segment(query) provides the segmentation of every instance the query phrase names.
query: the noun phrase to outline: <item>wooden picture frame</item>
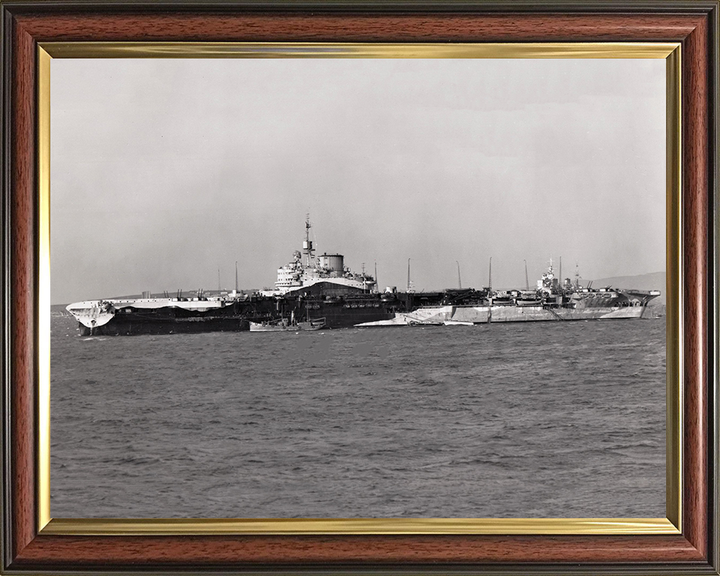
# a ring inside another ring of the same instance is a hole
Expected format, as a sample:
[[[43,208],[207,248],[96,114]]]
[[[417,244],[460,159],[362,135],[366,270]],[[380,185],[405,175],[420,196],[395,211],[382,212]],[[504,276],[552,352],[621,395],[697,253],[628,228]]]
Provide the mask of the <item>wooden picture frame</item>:
[[[7,573],[206,571],[257,573],[467,572],[472,573],[606,573],[719,574],[717,465],[718,461],[717,316],[717,141],[718,1],[584,2],[526,3],[522,2],[314,2],[142,2],[9,0],[2,3],[2,73],[3,321],[3,475],[2,572]],[[569,520],[565,529],[528,532],[508,526],[472,533],[457,525],[448,530],[340,531],[287,530],[283,532],[224,530],[216,524],[202,531],[196,523],[141,531],[122,521],[92,530],[54,530],[40,499],[47,478],[40,473],[48,446],[43,427],[43,371],[48,360],[42,336],[44,286],[39,271],[46,265],[41,234],[47,228],[42,207],[46,153],[41,147],[44,105],[38,85],[43,82],[43,44],[51,43],[69,50],[83,42],[140,42],[148,43],[191,42],[515,43],[634,42],[679,43],[681,77],[678,153],[683,171],[669,173],[683,191],[677,213],[682,250],[678,296],[683,325],[671,326],[682,358],[678,365],[683,397],[667,406],[683,421],[682,436],[677,446],[679,517],[670,519],[680,530],[575,533]]]

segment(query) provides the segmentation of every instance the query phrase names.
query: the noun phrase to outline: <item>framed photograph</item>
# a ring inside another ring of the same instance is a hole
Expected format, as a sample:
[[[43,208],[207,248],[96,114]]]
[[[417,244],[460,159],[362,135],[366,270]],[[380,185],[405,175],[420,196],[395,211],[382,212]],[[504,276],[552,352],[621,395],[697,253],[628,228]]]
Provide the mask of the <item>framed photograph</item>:
[[[2,1],[3,251],[3,573],[213,572],[275,573],[718,573],[717,460],[717,2],[448,3],[56,2]]]

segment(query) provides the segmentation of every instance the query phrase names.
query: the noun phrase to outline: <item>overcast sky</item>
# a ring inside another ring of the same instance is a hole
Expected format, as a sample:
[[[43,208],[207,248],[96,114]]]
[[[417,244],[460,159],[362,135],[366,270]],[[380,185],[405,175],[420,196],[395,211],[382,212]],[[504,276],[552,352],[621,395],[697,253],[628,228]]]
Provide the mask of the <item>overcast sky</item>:
[[[271,287],[277,271],[302,244],[306,211],[310,213],[318,254],[341,252],[352,269],[377,267],[380,286],[406,285],[407,259],[412,258],[412,277],[417,290],[456,287],[458,260],[464,286],[487,286],[488,260],[493,257],[493,287],[524,287],[526,259],[531,283],[545,270],[549,258],[563,257],[563,276],[572,276],[577,261],[584,279],[655,272],[665,270],[665,62],[661,60],[427,60],[349,59],[95,60],[53,59],[51,71],[51,243],[53,303],[168,290],[217,289],[219,268],[223,288],[233,288],[237,260],[241,288]]]

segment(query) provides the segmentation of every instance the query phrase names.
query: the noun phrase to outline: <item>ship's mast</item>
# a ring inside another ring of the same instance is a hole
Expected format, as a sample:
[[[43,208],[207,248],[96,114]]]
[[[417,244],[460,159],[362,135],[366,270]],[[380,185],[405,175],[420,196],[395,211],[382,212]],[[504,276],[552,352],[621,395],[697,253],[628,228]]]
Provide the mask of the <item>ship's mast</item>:
[[[560,255],[559,260],[559,282],[562,287],[563,280],[562,275],[562,258]]]
[[[489,262],[489,271],[488,288],[490,292],[492,289],[492,257],[490,257]]]
[[[408,258],[407,280],[407,292],[409,293],[414,292],[414,289],[413,284],[411,280],[410,268],[410,264],[411,258]]]
[[[314,255],[314,251],[312,242],[310,239],[310,232],[311,226],[309,212],[306,216],[305,228],[306,230],[306,237],[303,243],[303,253],[305,256],[305,263],[306,267],[310,267]]]
[[[458,276],[458,288],[462,290],[461,275],[459,261],[456,260]]]
[[[575,286],[576,290],[580,290],[580,280],[579,267],[579,263],[576,262],[575,273]]]
[[[526,290],[528,291],[530,290],[529,285],[528,273],[527,266],[527,262],[528,261],[524,260],[525,266],[525,270],[526,286]]]

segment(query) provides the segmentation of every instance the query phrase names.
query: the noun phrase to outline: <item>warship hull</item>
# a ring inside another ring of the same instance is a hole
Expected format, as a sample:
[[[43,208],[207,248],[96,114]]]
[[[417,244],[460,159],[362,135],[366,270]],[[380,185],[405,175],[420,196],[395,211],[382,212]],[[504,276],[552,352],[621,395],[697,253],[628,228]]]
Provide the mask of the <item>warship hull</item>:
[[[106,335],[110,336],[133,335],[152,335],[185,334],[215,332],[228,332],[249,330],[249,323],[245,317],[236,315],[226,316],[198,317],[173,317],[160,313],[156,315],[144,315],[131,318],[119,316],[102,326],[96,327],[89,327],[79,323],[78,327],[82,336],[91,336]]]
[[[108,300],[102,301],[102,311],[99,315],[90,308],[68,308],[78,321],[78,327],[82,336],[90,336],[186,334],[191,333],[249,331],[251,322],[257,324],[275,322],[291,316],[303,320],[323,317],[325,321],[323,328],[347,328],[362,323],[392,319],[397,312],[408,311],[404,304],[396,301],[390,303],[383,301],[378,295],[366,295],[350,298],[346,297],[302,296],[288,295],[282,298],[262,297],[230,303],[224,306],[202,311],[183,308],[183,302],[158,303],[157,307],[138,306],[129,300],[118,301]]]
[[[458,325],[521,322],[603,320],[638,319],[644,317],[646,306],[599,307],[572,309],[537,306],[514,306],[474,306],[456,307],[452,306],[421,308],[408,313],[399,313],[390,319],[360,324],[358,327],[410,326],[422,325]]]

